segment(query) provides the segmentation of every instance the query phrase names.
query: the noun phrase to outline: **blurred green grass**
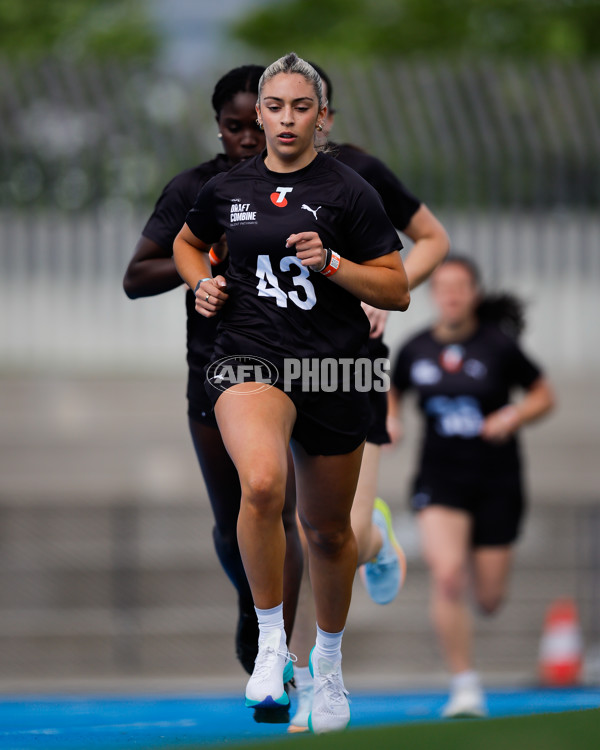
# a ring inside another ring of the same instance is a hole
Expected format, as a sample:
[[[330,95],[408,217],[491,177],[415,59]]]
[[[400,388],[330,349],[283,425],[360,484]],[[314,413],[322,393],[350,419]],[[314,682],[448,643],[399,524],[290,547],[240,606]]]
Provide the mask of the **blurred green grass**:
[[[462,720],[373,728],[360,728],[344,732],[324,735],[296,735],[272,740],[265,738],[258,742],[248,742],[240,744],[226,744],[228,750],[251,750],[258,747],[273,750],[292,747],[296,750],[302,750],[309,747],[313,750],[392,750],[398,748],[404,750],[598,750],[600,746],[600,709],[481,720]],[[225,745],[211,745],[214,749]]]

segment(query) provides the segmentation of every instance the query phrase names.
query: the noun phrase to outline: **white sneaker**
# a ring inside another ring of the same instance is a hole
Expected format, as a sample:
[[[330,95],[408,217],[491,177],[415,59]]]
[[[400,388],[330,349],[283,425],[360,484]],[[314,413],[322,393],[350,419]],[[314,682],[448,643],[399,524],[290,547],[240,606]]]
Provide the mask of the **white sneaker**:
[[[347,727],[350,721],[350,709],[347,697],[348,693],[344,687],[341,669],[341,658],[336,662],[332,662],[325,658],[315,655],[315,648],[312,649],[309,660],[309,667],[314,679],[314,692],[312,709],[308,718],[309,729],[314,733],[321,733],[330,731],[341,730]]]
[[[287,732],[292,733],[304,732],[308,731],[308,721],[310,713],[312,709],[313,701],[314,688],[312,680],[308,683],[303,685],[298,685],[296,689],[296,696],[297,706],[296,711],[290,722]]]
[[[274,708],[289,705],[289,699],[283,683],[289,678],[289,671],[293,670],[292,663],[293,657],[287,649],[285,631],[277,629],[265,635],[259,635],[258,650],[253,672],[247,684],[245,694],[245,706],[250,707]]]
[[[468,685],[453,690],[448,701],[445,705],[442,711],[443,718],[474,718],[487,716],[487,711],[484,693],[479,685]]]

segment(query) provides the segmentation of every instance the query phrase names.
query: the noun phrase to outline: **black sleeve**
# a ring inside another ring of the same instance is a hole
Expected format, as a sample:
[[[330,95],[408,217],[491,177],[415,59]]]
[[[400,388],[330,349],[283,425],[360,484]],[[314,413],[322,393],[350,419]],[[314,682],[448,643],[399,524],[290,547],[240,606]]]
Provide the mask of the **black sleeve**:
[[[406,228],[421,205],[421,201],[409,191],[406,187],[384,163],[372,156],[372,162],[369,166],[365,179],[370,182],[380,195],[386,212],[395,227],[401,231]]]
[[[171,255],[173,246],[173,241],[185,222],[186,215],[194,200],[194,195],[190,194],[188,181],[184,181],[179,174],[165,186],[154,208],[153,212],[142,231],[143,236],[153,241]]]
[[[345,247],[339,249],[340,254],[355,262],[359,263],[379,257],[400,250],[402,245],[395,228],[386,214],[380,198],[376,191],[367,183],[359,177],[355,176],[358,181],[350,194],[350,198],[344,223],[345,237]]]
[[[392,372],[391,381],[394,387],[401,393],[402,393],[410,389],[411,385],[410,376],[410,368],[411,360],[408,345],[405,345],[397,355]]]
[[[201,189],[197,196],[193,206],[187,214],[185,221],[194,235],[203,242],[207,244],[212,244],[218,241],[225,231],[224,227],[220,225],[217,216],[217,201],[215,193],[218,181],[222,175],[218,175],[207,182]]]
[[[542,376],[542,369],[526,355],[515,341],[510,341],[510,347],[507,359],[508,365],[508,376],[510,384],[520,386],[526,390],[530,388],[536,380]]]

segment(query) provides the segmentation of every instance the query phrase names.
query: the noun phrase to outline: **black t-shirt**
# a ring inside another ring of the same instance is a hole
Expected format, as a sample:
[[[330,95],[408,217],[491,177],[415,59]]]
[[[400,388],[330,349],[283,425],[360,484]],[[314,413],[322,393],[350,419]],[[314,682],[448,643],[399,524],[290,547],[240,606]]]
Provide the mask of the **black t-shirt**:
[[[325,246],[337,251],[342,257],[359,263],[399,250],[402,246],[396,231],[386,215],[378,193],[350,168],[327,155],[319,153],[307,167],[292,173],[273,173],[264,165],[264,154],[250,159],[215,177],[204,186],[186,220],[193,233],[205,243],[212,244],[226,231],[230,261],[227,276],[229,298],[222,312],[215,354],[244,355],[255,354],[265,356],[277,366],[282,366],[284,357],[354,357],[364,353],[370,326],[357,298],[324,276],[300,265],[293,248],[285,248],[289,234],[316,230]]]
[[[421,469],[442,470],[449,469],[459,475],[474,473],[517,466],[518,455],[517,441],[514,437],[502,444],[493,444],[479,437],[482,421],[487,415],[509,403],[511,390],[516,386],[527,389],[541,376],[541,370],[523,352],[516,341],[504,334],[497,326],[483,323],[469,339],[455,344],[446,344],[436,341],[430,329],[417,335],[403,346],[397,357],[392,374],[392,382],[400,393],[410,390],[416,391],[425,425],[421,451]]]
[[[184,225],[187,213],[192,206],[201,187],[215,175],[228,170],[230,166],[225,155],[221,154],[213,159],[191,169],[185,170],[174,177],[164,188],[154,208],[153,212],[142,231],[142,235],[156,243],[165,250],[165,257],[172,257],[174,239]],[[195,311],[195,295],[189,290],[186,296],[187,322],[187,342],[188,362],[190,367],[201,368],[210,360],[218,321],[214,318],[206,318]],[[224,274],[228,263],[226,258],[223,263],[213,268],[213,275]]]
[[[153,241],[165,250],[165,258],[172,255],[173,242],[185,221],[187,213],[192,206],[201,187],[214,175],[230,170],[230,165],[224,154],[219,154],[214,159],[180,173],[170,180],[163,190],[146,225],[142,231],[142,235]],[[352,168],[376,189],[380,195],[387,214],[397,229],[404,230],[422,203],[412,194],[383,162],[352,145],[330,143],[331,156]],[[195,300],[193,292],[186,293],[188,364],[199,370],[210,360],[219,317],[207,319],[195,312]],[[376,339],[369,339],[369,351],[371,356],[382,356],[381,336]],[[223,263],[213,268],[213,275],[224,274],[228,264],[228,258]]]

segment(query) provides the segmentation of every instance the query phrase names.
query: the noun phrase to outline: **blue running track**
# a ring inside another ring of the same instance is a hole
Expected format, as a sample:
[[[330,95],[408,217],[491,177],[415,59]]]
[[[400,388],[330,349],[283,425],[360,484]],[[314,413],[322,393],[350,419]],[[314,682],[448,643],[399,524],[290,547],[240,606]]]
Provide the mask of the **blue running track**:
[[[103,696],[99,695],[37,695],[0,697],[0,750],[82,750],[124,750],[128,748],[177,748],[256,739],[286,734],[287,724],[257,724],[253,718],[253,711],[244,707],[243,697],[227,695],[215,697],[183,694],[158,696],[142,695]],[[437,720],[447,694],[440,692],[425,691],[389,693],[352,693],[352,727],[430,721]],[[497,690],[488,693],[488,708],[492,716],[511,716],[600,707],[600,688]]]

